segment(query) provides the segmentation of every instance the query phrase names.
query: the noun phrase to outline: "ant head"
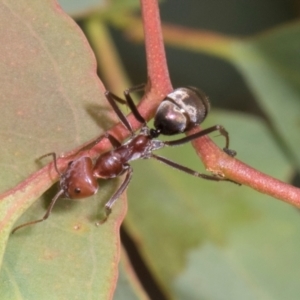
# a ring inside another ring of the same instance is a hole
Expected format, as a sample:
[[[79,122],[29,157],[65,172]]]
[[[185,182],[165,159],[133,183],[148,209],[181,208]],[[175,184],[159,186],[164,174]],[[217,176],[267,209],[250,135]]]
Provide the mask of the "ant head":
[[[88,197],[93,195],[97,192],[98,188],[98,183],[96,179],[93,175],[93,165],[92,161],[90,157],[81,157],[69,163],[66,171],[62,175],[60,181],[60,185],[63,192],[65,196],[71,199],[79,199]]]
[[[166,97],[159,106],[156,112],[155,117],[154,124],[156,131],[162,134],[167,135],[172,135],[184,132],[189,130],[196,125],[202,123],[205,118],[206,117],[210,107],[208,99],[204,93],[198,89],[193,87],[185,87],[177,88]]]

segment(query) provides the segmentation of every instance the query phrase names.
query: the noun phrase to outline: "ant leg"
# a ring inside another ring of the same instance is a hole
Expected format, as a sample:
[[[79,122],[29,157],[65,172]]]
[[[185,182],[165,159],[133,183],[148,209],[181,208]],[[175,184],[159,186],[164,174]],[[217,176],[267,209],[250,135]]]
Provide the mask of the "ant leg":
[[[94,141],[93,141],[84,147],[79,150],[82,151],[83,151],[91,148],[95,146],[99,143],[105,138],[107,138],[110,142],[114,149],[115,149],[122,145],[114,136],[107,132],[105,132],[104,135],[101,136]]]
[[[106,132],[104,136],[109,140],[114,149],[115,149],[121,146],[122,144],[112,135]]]
[[[54,167],[57,173],[61,176],[62,176],[62,173],[58,170],[57,163],[57,157],[55,152],[50,152],[52,153],[48,153],[44,155],[43,155],[37,159],[39,159],[39,160],[43,158],[48,156],[52,156],[53,158]]]
[[[124,114],[120,109],[116,103],[117,102],[121,103],[122,104],[127,104],[130,108],[136,119],[140,122],[144,124],[146,123],[144,119],[140,114],[137,109],[130,95],[131,92],[143,90],[145,89],[145,84],[142,84],[128,89],[124,91],[125,100],[112,93],[109,91],[105,91],[105,96],[111,106],[121,122],[125,127],[131,134],[133,137],[134,133],[134,132],[131,125]],[[79,150],[79,151],[83,151],[89,149],[93,147],[101,141],[104,137],[109,138],[106,134],[102,136],[96,140],[88,144]],[[112,142],[112,140],[116,141],[116,140],[113,136],[110,140],[115,149],[117,146],[114,145],[120,144],[121,145],[119,142],[117,143]]]
[[[216,125],[200,131],[196,133],[186,137],[172,141],[166,141],[163,143],[167,146],[175,146],[183,144],[189,142],[202,136],[208,135],[210,133],[215,131],[219,131],[221,135],[225,137],[226,143],[225,147],[223,149],[224,152],[233,157],[236,155],[236,151],[229,149],[229,135],[228,133],[223,126],[219,125]]]
[[[143,84],[133,87],[130,88],[124,91],[124,95],[126,99],[127,103],[136,119],[138,121],[142,124],[146,124],[146,122],[144,118],[142,117],[135,104],[130,94],[133,92],[135,92],[140,91],[145,89],[145,84]]]
[[[200,173],[193,170],[189,168],[174,162],[167,159],[163,157],[153,154],[152,153],[151,158],[154,158],[159,161],[166,164],[167,165],[184,172],[191,175],[208,180],[219,181],[229,181],[235,183],[239,185],[239,183],[236,183],[236,182],[229,179],[223,178],[216,175],[209,175]]]
[[[116,101],[123,104],[127,104],[131,110],[136,120],[143,124],[147,123],[146,122],[139,112],[131,96],[129,95],[133,92],[140,91],[145,89],[145,84],[142,84],[128,89],[124,91],[124,95],[126,99],[126,101],[117,96],[109,91],[105,91],[105,96],[123,124],[131,133],[133,133],[132,128],[128,121],[126,117],[121,111],[118,107],[115,102]]]
[[[124,91],[128,91],[128,93],[143,91],[145,90],[146,84],[144,83],[128,88],[128,89]]]
[[[117,115],[122,124],[126,127],[128,131],[130,131],[133,136],[134,133],[131,125],[124,114],[123,113],[118,106],[115,101],[121,102],[122,103],[126,103],[126,101],[120,98],[109,91],[105,91],[105,96],[110,104],[114,111]]]
[[[127,167],[127,171],[126,176],[122,184],[105,205],[106,215],[105,219],[100,222],[103,223],[106,221],[112,210],[113,205],[114,205],[118,198],[122,195],[124,191],[127,187],[130,182],[132,177],[133,171],[130,165],[124,165]]]
[[[25,227],[26,226],[33,225],[37,223],[41,222],[47,219],[51,213],[52,210],[57,200],[60,196],[64,194],[64,191],[62,190],[60,190],[54,197],[51,201],[51,202],[45,214],[41,219],[33,221],[28,222],[18,226],[13,229],[11,233],[13,234],[14,233],[21,228]]]

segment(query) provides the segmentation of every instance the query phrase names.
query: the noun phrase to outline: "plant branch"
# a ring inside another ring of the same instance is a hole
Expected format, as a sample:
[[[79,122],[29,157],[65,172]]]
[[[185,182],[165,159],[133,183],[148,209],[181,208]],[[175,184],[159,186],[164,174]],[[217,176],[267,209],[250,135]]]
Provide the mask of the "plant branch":
[[[258,191],[300,208],[300,189],[265,174],[249,166],[235,158],[229,156],[220,149],[211,141],[209,137],[205,136],[193,141],[193,145],[204,164],[207,170],[211,172],[232,180],[243,185],[246,185]],[[188,133],[191,134],[199,130],[195,129]]]
[[[225,177],[234,181],[250,187],[262,193],[266,194],[300,208],[300,189],[267,175],[247,165],[235,158],[230,157],[218,148],[209,137],[205,136],[193,141],[193,145],[198,155],[201,159],[207,170]],[[198,51],[205,52],[210,55],[214,55],[221,58],[225,58],[232,61],[232,54],[229,46],[239,38],[225,36],[217,33],[207,31],[195,30],[185,28],[171,25],[163,25],[162,30],[164,34],[166,43],[177,45]],[[138,19],[132,16],[127,18],[126,23],[130,32],[130,37],[136,40],[142,40],[141,30],[138,30]],[[189,134],[195,133],[200,129],[198,128],[189,132]]]
[[[145,93],[138,106],[140,112],[146,120],[150,120],[153,117],[158,105],[167,94],[173,90],[173,89],[170,79],[161,28],[161,24],[160,20],[158,2],[151,0],[141,0],[141,4],[143,24],[145,40],[145,46],[147,62],[147,70],[148,80]],[[109,131],[121,141],[125,139],[129,136],[129,132],[125,129],[123,125],[119,123]],[[97,145],[90,151],[90,156],[99,155],[104,149],[106,150],[107,141],[102,141],[104,142]],[[141,125],[131,113],[128,117],[129,122],[131,123],[134,130],[140,129]]]

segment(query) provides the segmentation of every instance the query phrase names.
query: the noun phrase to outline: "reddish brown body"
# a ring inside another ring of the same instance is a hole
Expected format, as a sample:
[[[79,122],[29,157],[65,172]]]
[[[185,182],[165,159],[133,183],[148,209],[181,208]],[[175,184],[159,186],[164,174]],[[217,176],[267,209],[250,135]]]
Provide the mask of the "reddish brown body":
[[[126,143],[115,149],[109,152],[105,153],[98,158],[95,164],[93,171],[93,175],[98,178],[105,178],[103,179],[113,178],[122,175],[128,168],[128,162],[141,158],[145,153],[151,144],[151,138],[146,135],[136,135]]]
[[[64,173],[62,173],[57,169],[55,153],[49,153],[53,156],[55,169],[60,175],[60,190],[54,198],[48,208],[46,213],[42,219],[26,223],[15,228],[13,232],[22,227],[40,222],[48,218],[57,199],[61,196],[72,199],[81,199],[94,195],[99,190],[98,178],[109,179],[125,174],[125,179],[121,185],[105,205],[107,216],[108,216],[114,203],[127,187],[132,177],[132,169],[129,162],[135,160],[153,158],[162,162],[172,167],[197,177],[218,181],[226,179],[211,175],[202,174],[152,153],[157,150],[166,146],[174,146],[183,144],[214,131],[219,131],[226,139],[226,146],[224,150],[227,154],[234,156],[235,152],[228,149],[229,139],[228,134],[222,126],[218,125],[213,126],[197,133],[183,138],[171,141],[161,141],[156,139],[160,134],[171,135],[186,131],[199,124],[203,121],[207,114],[209,109],[209,103],[206,96],[201,92],[194,88],[180,88],[175,90],[166,97],[157,110],[154,123],[156,128],[150,129],[146,124],[146,122],[140,114],[130,96],[130,92],[141,88],[141,86],[124,92],[126,101],[109,92],[105,94],[108,100],[123,124],[131,133],[131,137],[126,143],[122,144],[115,138],[111,134],[107,133],[95,142],[99,142],[104,138],[108,138],[113,146],[113,150],[100,155],[94,164],[90,157],[84,156],[70,162]],[[134,134],[130,124],[115,102],[127,103],[136,119],[144,125],[138,134]]]

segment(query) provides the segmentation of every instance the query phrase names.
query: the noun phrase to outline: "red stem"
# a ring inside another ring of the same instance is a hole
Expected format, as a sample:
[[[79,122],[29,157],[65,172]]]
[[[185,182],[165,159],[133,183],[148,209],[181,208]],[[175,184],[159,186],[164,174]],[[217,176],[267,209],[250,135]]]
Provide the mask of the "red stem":
[[[173,89],[169,75],[161,27],[158,2],[155,0],[140,0],[142,12],[145,41],[145,46],[147,62],[148,81],[147,84],[146,92],[139,104],[138,108],[140,112],[146,120],[150,120],[154,115],[157,107],[166,95],[172,91]],[[125,139],[129,136],[129,132],[125,129],[123,125],[119,124],[110,130],[116,138],[117,138],[121,141]],[[90,151],[90,155],[94,157],[108,148],[110,144],[104,141],[97,145]],[[134,130],[140,129],[141,125],[134,117],[131,113],[128,117],[129,122],[131,123]]]
[[[163,97],[168,93],[173,90],[169,75],[163,39],[159,11],[158,2],[151,0],[141,0],[142,15],[143,17],[145,42],[147,63],[148,77],[148,84],[150,84],[152,89],[161,97]],[[157,100],[157,104],[161,103]]]
[[[204,164],[207,170],[225,177],[243,185],[246,185],[262,193],[266,194],[300,208],[300,189],[258,171],[238,160],[227,155],[212,142],[209,137],[205,136],[193,141],[193,145]],[[190,132],[190,134],[197,132],[199,129],[195,129]]]

